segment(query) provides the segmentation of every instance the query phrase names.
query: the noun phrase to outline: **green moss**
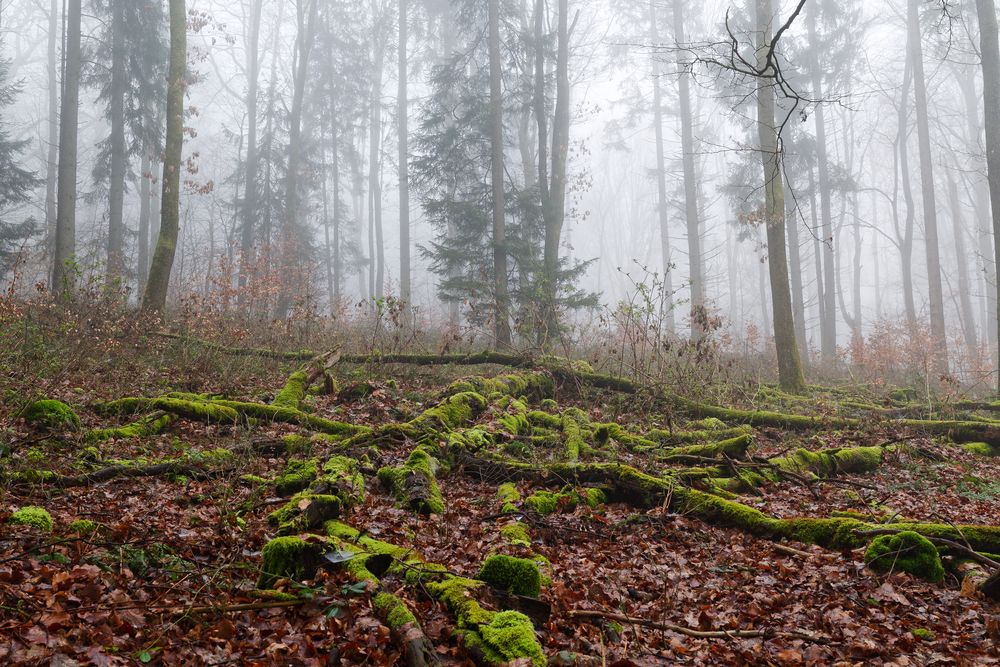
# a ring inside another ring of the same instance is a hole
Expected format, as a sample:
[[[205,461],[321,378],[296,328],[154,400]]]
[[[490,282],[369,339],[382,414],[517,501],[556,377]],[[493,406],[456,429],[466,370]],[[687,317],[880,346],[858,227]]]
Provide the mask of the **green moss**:
[[[295,601],[300,599],[299,597],[293,594],[272,589],[264,589],[260,590],[253,590],[248,593],[251,598],[270,601]]]
[[[407,424],[418,432],[434,431],[438,429],[450,430],[458,428],[469,422],[486,408],[487,404],[486,399],[478,393],[472,392],[461,392],[449,397],[434,407],[430,408]]]
[[[521,500],[521,496],[515,484],[511,482],[505,482],[498,487],[496,497],[504,503],[516,503]]]
[[[998,446],[983,442],[970,442],[962,445],[962,449],[973,454],[986,457],[996,457],[1000,456],[1000,446]]]
[[[80,427],[81,423],[78,416],[71,407],[61,401],[49,399],[43,399],[28,404],[20,413],[28,423],[52,429],[76,429]]]
[[[291,374],[283,387],[277,394],[272,402],[274,406],[298,409],[301,402],[306,395],[308,379],[307,373],[302,369]]]
[[[214,399],[211,404],[231,410],[245,418],[249,418],[279,422],[297,424],[318,432],[335,435],[353,435],[370,432],[371,428],[327,419],[310,414],[301,410],[285,406],[263,404],[259,403]]]
[[[70,523],[67,527],[67,532],[82,535],[90,535],[97,531],[99,527],[99,524],[89,519],[78,519]]]
[[[540,372],[528,372],[517,374],[508,374],[490,378],[484,377],[473,377],[457,381],[451,384],[446,391],[447,396],[465,392],[474,392],[484,395],[489,395],[495,393],[516,397],[525,396],[534,400],[541,400],[552,396],[555,387],[553,379],[548,373]]]
[[[526,416],[528,420],[532,425],[550,429],[558,429],[562,427],[563,417],[545,412],[536,410],[528,411]]]
[[[324,462],[320,475],[312,484],[310,488],[311,493],[336,495],[345,507],[350,507],[363,503],[365,495],[364,479],[359,470],[358,463],[355,459],[343,456],[332,456]]]
[[[318,473],[318,466],[315,459],[289,459],[285,469],[275,480],[275,485],[277,493],[282,496],[287,496],[307,488],[316,477]]]
[[[554,411],[558,410],[558,405],[556,401],[552,399],[548,398],[541,401],[540,405],[543,410],[550,411]]]
[[[444,502],[435,478],[439,465],[438,460],[422,447],[417,447],[411,453],[404,465],[396,467],[382,467],[377,474],[378,479],[394,496],[397,500],[404,503],[416,512],[424,514],[439,514],[444,512]]]
[[[690,422],[687,426],[688,430],[704,430],[708,431],[717,430],[722,430],[727,428],[727,425],[718,418],[710,417]]]
[[[322,548],[319,544],[307,542],[297,537],[277,537],[266,544],[262,550],[262,564],[261,573],[257,584],[257,588],[271,588],[276,581],[282,578],[297,580],[311,577],[315,571]]]
[[[923,628],[912,628],[911,632],[913,636],[922,640],[929,641],[933,641],[936,636],[934,632],[930,630]]]
[[[484,651],[487,659],[495,664],[505,664],[520,659],[529,658],[535,667],[540,667],[546,664],[546,658],[536,637],[533,625],[528,617],[517,611],[502,611],[494,615],[489,623],[478,628],[478,634],[482,639]]]
[[[942,581],[944,577],[944,570],[940,556],[934,544],[918,533],[910,531],[904,531],[896,534],[876,536],[866,551],[864,558],[866,564],[876,572],[885,573],[895,571],[902,571],[934,583]]]
[[[418,621],[416,618],[401,599],[394,595],[386,592],[380,592],[374,596],[372,603],[374,608],[385,621],[386,625],[391,629],[396,631],[409,624],[414,624]]]
[[[663,453],[666,459],[681,457],[698,457],[713,458],[725,456],[736,458],[743,458],[753,443],[753,438],[749,435],[741,435],[734,438],[710,443],[684,446],[671,448]]]
[[[93,429],[87,433],[86,440],[90,442],[98,442],[113,438],[126,439],[146,437],[158,434],[168,427],[176,418],[173,414],[160,412],[142,418],[134,422],[118,427]]]
[[[540,576],[538,567],[534,561],[505,555],[491,555],[484,562],[476,578],[488,583],[496,588],[504,590],[514,594],[534,597],[538,597],[540,590]]]
[[[531,547],[531,540],[527,525],[522,522],[518,521],[501,527],[501,534],[511,545]]]
[[[295,495],[281,508],[270,514],[268,518],[269,522],[279,526],[278,535],[290,535],[312,530],[323,525],[329,520],[338,518],[341,514],[343,509],[343,504],[339,496],[303,492]]]
[[[540,514],[545,515],[554,513],[559,507],[561,502],[571,503],[572,499],[566,494],[549,492],[551,491],[541,490],[533,493],[525,499],[524,504]]]
[[[587,488],[581,490],[578,494],[582,501],[590,508],[597,508],[607,502],[607,498],[606,494],[602,489],[596,488]]]
[[[54,525],[53,520],[48,511],[41,507],[35,506],[26,506],[13,512],[11,516],[7,519],[7,523],[15,525],[24,525],[33,527],[46,532],[52,532]]]

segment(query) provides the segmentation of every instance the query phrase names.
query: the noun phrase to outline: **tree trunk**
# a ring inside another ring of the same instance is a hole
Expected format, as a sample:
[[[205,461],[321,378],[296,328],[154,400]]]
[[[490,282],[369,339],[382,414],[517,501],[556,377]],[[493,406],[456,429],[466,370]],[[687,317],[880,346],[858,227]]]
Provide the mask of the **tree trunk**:
[[[988,342],[992,356],[996,356],[998,347],[996,328],[989,323],[997,309],[997,294],[991,287],[996,284],[996,267],[993,257],[993,244],[990,213],[990,198],[988,181],[973,177],[972,194],[975,211],[978,249],[976,254],[981,258],[977,283],[986,288],[980,290],[984,296],[980,307],[985,306],[986,316],[982,320],[983,338]],[[954,78],[962,90],[965,101],[967,142],[974,146],[982,146],[982,124],[980,108],[981,99],[977,94],[975,77],[960,74]],[[967,178],[965,187],[971,187]]]
[[[148,151],[144,148],[141,164],[141,172],[139,184],[140,208],[138,239],[138,250],[137,275],[138,293],[140,294],[144,291],[148,275],[149,268],[151,197],[151,189],[150,177],[152,166]]]
[[[112,43],[111,82],[109,108],[111,126],[110,145],[109,220],[107,247],[107,283],[113,287],[115,281],[120,280],[125,272],[124,259],[124,196],[127,165],[125,126],[125,90],[127,85],[124,13],[123,2],[111,2],[112,18],[111,33]]]
[[[837,333],[837,313],[831,202],[831,187],[829,173],[826,132],[825,110],[823,104],[818,104],[815,109],[814,118],[816,133],[817,164],[823,243],[822,242],[824,277],[822,318],[821,323],[821,353],[824,364],[832,364],[836,363]],[[815,99],[821,99],[823,92],[822,79],[821,54],[816,32],[816,15],[818,11],[818,4],[814,3],[807,13],[807,31],[815,60],[812,67],[812,94]]]
[[[909,91],[912,84],[912,64],[908,58],[904,70],[904,79],[900,102],[898,124],[898,133],[896,142],[898,153],[899,171],[894,176],[894,180],[901,178],[906,212],[905,222],[900,244],[903,294],[907,321],[912,338],[916,332],[916,312],[912,272],[912,254],[915,220],[915,205],[910,178],[908,140],[908,109]]]
[[[509,319],[510,309],[507,280],[507,263],[505,217],[504,170],[504,138],[502,112],[502,68],[500,48],[500,31],[499,0],[488,0],[488,39],[490,74],[490,112],[492,201],[495,320],[495,345],[498,350],[510,348],[512,341]]]
[[[300,201],[299,192],[300,172],[302,168],[302,120],[305,90],[309,69],[309,62],[315,31],[315,26],[319,0],[297,0],[298,29],[297,60],[292,103],[289,118],[289,134],[288,159],[285,182],[285,213],[282,226],[280,254],[281,258],[280,277],[281,286],[275,315],[277,319],[284,319],[288,315],[293,299],[303,284],[304,274],[299,268],[307,241],[299,216]]]
[[[682,162],[684,178],[684,191],[691,297],[691,332],[693,338],[698,339],[705,333],[704,326],[706,321],[705,304],[705,288],[703,271],[697,177],[695,165],[693,130],[693,119],[691,105],[689,76],[679,58],[677,66],[678,74],[678,95],[681,135]],[[675,44],[681,45],[685,43],[683,3],[687,0],[673,0],[673,27]],[[654,14],[651,7],[651,19]]]
[[[808,356],[806,341],[804,290],[802,275],[801,250],[798,232],[797,210],[793,199],[789,197],[785,202],[785,218],[789,255],[792,303],[795,326],[796,339],[799,349],[800,360],[804,363]]]
[[[256,228],[259,158],[257,132],[259,69],[260,60],[259,45],[263,0],[251,0],[251,12],[247,44],[246,63],[248,88],[246,99],[247,121],[247,150],[244,183],[244,194],[241,219],[240,269],[238,283],[238,306],[241,312],[247,313],[248,297],[247,290],[254,259],[254,244]]]
[[[372,262],[369,271],[370,288],[374,287],[374,299],[381,300],[384,296],[384,283],[385,275],[382,218],[381,149],[382,131],[381,104],[382,82],[385,54],[384,38],[380,35],[376,35],[374,41],[374,74],[372,82],[370,105],[369,167],[369,245]]]
[[[784,196],[782,180],[780,138],[775,128],[775,97],[769,79],[759,78],[757,85],[757,120],[765,195],[764,223],[766,227],[769,277],[771,285],[772,314],[780,384],[783,390],[790,393],[798,393],[804,390],[805,384],[796,343],[789,282],[784,219]],[[766,61],[766,52],[772,40],[772,15],[771,0],[757,0],[758,68],[764,69]]]
[[[543,259],[544,272],[543,285],[543,346],[548,347],[553,336],[557,335],[559,326],[558,297],[559,253],[565,214],[565,200],[567,184],[567,168],[570,114],[569,105],[570,86],[568,72],[569,47],[568,0],[558,0],[558,13],[556,77],[556,98],[554,114],[552,140],[552,163],[548,202],[545,208],[545,237]]]
[[[52,289],[57,293],[72,289],[73,272],[68,272],[67,262],[73,261],[75,253],[75,208],[77,196],[77,152],[81,58],[81,0],[68,0],[64,70],[60,121],[59,162],[57,192],[57,212],[55,242],[55,250],[53,258]]]
[[[994,247],[994,266],[1000,266],[1000,116],[997,112],[1000,107],[1000,45],[998,45],[998,30],[995,5],[994,0],[975,0],[980,26],[980,45],[984,83],[985,130],[986,138],[988,178],[992,215]],[[1000,284],[995,284],[998,296],[996,303],[1000,304]],[[995,325],[1000,326],[1000,311],[996,319]]]
[[[933,367],[938,374],[945,375],[948,371],[948,360],[938,236],[935,189],[927,104],[927,93],[924,73],[919,16],[920,0],[908,0],[909,58],[912,62],[920,164],[920,174],[923,205],[926,257],[928,274],[930,325],[934,358]]]
[[[971,298],[971,282],[969,274],[965,244],[962,208],[954,175],[949,172],[948,177],[948,189],[949,205],[951,210],[952,228],[957,261],[956,266],[958,274],[958,293],[963,336],[966,347],[968,362],[974,362],[977,355],[978,346],[975,316]]]
[[[57,210],[56,203],[57,174],[58,170],[59,112],[58,48],[59,42],[59,0],[51,0],[49,13],[47,63],[48,93],[48,145],[46,165],[46,197],[45,201],[46,221],[46,253],[54,253]]]
[[[399,0],[398,51],[398,81],[397,104],[398,142],[399,210],[400,255],[400,298],[408,315],[411,307],[410,228],[409,179],[408,161],[409,157],[408,136],[408,94],[407,90],[408,72],[407,48],[408,30],[408,0]]]
[[[180,210],[180,177],[183,142],[183,123],[186,56],[186,15],[185,0],[170,0],[170,54],[166,114],[167,124],[162,183],[161,220],[158,240],[152,261],[148,280],[142,301],[142,310],[160,314],[165,308],[170,275],[178,239]]]
[[[673,304],[672,265],[669,230],[668,196],[667,192],[665,154],[663,132],[663,117],[660,62],[654,53],[652,58],[653,116],[656,156],[657,213],[660,241],[661,264],[663,271],[665,326],[667,333],[671,335],[676,334],[676,324]],[[650,0],[649,9],[650,39],[654,45],[659,44],[660,40],[656,14],[655,0]],[[675,14],[679,11],[675,3]]]

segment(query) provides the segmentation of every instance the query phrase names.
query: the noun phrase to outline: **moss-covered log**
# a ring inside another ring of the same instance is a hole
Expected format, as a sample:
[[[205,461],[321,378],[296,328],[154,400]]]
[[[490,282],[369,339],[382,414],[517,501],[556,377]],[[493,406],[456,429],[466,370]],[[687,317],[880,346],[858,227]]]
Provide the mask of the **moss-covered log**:
[[[713,524],[741,529],[758,536],[770,538],[786,538],[832,548],[856,548],[867,544],[867,539],[861,532],[880,528],[895,531],[910,530],[928,537],[942,537],[962,543],[967,542],[977,551],[996,553],[1000,545],[1000,527],[972,525],[955,526],[927,523],[869,524],[849,517],[777,519],[741,503],[680,485],[675,479],[653,476],[629,466],[605,463],[554,464],[539,465],[493,459],[458,451],[455,460],[466,473],[490,479],[499,478],[533,480],[537,482],[574,480],[578,484],[599,486],[606,489],[611,499],[646,508],[661,506],[667,500],[674,511],[694,516]]]
[[[477,376],[458,380],[450,384],[444,394],[448,396],[463,392],[476,392],[487,397],[493,394],[498,393],[512,397],[525,397],[531,400],[540,401],[553,396],[555,387],[552,376],[548,373],[541,371],[531,371],[522,373],[501,375],[492,377]]]
[[[525,660],[538,667],[547,664],[530,619],[519,612],[486,610],[476,599],[476,592],[484,585],[482,581],[451,575],[443,566],[425,563],[411,551],[367,536],[341,522],[329,521],[325,528],[329,541],[325,544],[319,541],[308,542],[296,537],[281,537],[269,542],[263,549],[263,572],[258,582],[260,587],[273,585],[280,578],[301,579],[311,577],[324,560],[323,553],[331,553],[335,557],[328,562],[341,564],[358,581],[369,581],[378,586],[387,573],[402,575],[407,583],[425,591],[443,603],[454,616],[458,633],[465,647],[478,664],[493,667]],[[381,614],[394,612],[395,620],[405,625],[416,619],[398,606],[399,598],[377,597],[373,601]],[[378,565],[377,573],[371,570],[373,563]]]
[[[378,472],[378,479],[393,495],[396,499],[414,511],[423,514],[439,514],[444,512],[444,502],[436,481],[436,474],[440,466],[438,460],[423,447],[419,446],[413,450],[405,463],[397,467],[383,467]]]

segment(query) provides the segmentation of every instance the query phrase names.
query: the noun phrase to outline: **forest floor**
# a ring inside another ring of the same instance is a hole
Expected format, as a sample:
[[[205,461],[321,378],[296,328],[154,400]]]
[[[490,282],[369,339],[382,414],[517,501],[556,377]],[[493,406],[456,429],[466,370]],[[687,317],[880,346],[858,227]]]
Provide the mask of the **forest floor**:
[[[962,584],[958,558],[945,558],[946,578],[934,584],[891,567],[876,573],[864,563],[865,544],[794,539],[698,509],[682,491],[644,494],[604,476],[635,469],[662,480],[707,461],[664,458],[678,446],[668,435],[738,426],[700,421],[655,395],[595,387],[547,364],[514,370],[499,365],[323,362],[334,382],[292,397],[292,410],[361,429],[312,439],[316,424],[256,416],[233,419],[177,413],[160,431],[140,437],[95,431],[136,421],[106,404],[124,397],[158,397],[174,391],[179,399],[206,406],[217,397],[271,406],[303,361],[228,354],[190,342],[143,336],[73,367],[6,352],[0,424],[0,663],[21,665],[148,664],[180,665],[489,664],[504,662],[597,665],[839,664],[892,665],[996,664],[1000,637],[1000,605]],[[958,524],[1000,525],[1000,461],[910,425],[905,428],[884,410],[917,410],[855,388],[848,408],[843,393],[816,389],[800,400],[764,387],[738,407],[820,415],[815,428],[744,427],[746,453],[720,455],[719,467],[737,470],[732,460],[755,461],[774,478],[708,491],[777,518],[841,516],[876,526],[920,522],[959,529]],[[289,486],[296,463],[327,462],[348,459],[364,480],[350,504],[341,485],[335,511],[305,522],[316,495],[294,495],[289,523],[268,518],[303,487],[316,491],[316,470]],[[490,553],[520,557],[541,566],[540,601],[473,583]],[[860,446],[881,447],[880,460],[864,472],[766,466],[798,448],[826,453]],[[263,574],[262,550],[278,533],[303,536],[301,544],[318,546],[322,563]],[[82,423],[46,426],[24,416],[29,399],[57,399],[74,407]],[[551,382],[499,392],[480,381],[452,386],[457,379],[514,373]],[[434,481],[402,466],[422,446],[441,461],[435,476],[444,506],[434,505]],[[498,637],[497,610],[523,610],[538,643],[515,633]],[[465,415],[445,415],[427,428],[426,411],[470,395],[471,388],[485,399]],[[42,507],[52,516],[53,528],[8,523],[24,507]],[[391,593],[413,616],[385,613],[383,593]],[[992,426],[989,410],[962,412],[962,420]],[[449,598],[441,581],[460,582],[459,600]],[[705,479],[692,474],[681,488],[705,488]],[[399,487],[380,468],[406,472]],[[715,441],[710,434],[682,439],[686,445]],[[847,428],[837,427],[840,414],[861,418]],[[162,404],[145,408],[155,416],[173,413]],[[582,427],[582,440],[574,446],[574,423]],[[392,557],[376,568],[376,553]],[[347,566],[364,558],[368,569]]]

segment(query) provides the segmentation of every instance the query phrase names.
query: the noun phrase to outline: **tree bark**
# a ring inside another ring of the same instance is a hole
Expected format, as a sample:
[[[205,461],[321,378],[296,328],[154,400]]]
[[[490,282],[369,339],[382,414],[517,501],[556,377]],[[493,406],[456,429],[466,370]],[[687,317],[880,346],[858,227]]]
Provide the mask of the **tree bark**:
[[[510,309],[507,280],[508,276],[506,243],[504,173],[504,139],[502,109],[502,68],[500,48],[500,19],[499,0],[489,0],[488,13],[488,42],[490,75],[490,109],[492,201],[495,320],[495,344],[497,349],[510,348],[512,341],[509,319]]]
[[[548,201],[545,207],[545,235],[543,259],[543,304],[542,341],[544,346],[549,346],[559,329],[558,294],[559,253],[565,214],[565,200],[567,184],[567,168],[570,114],[569,105],[570,88],[568,72],[569,47],[568,0],[558,0],[556,80],[556,100],[554,113],[552,139],[552,165]]]
[[[836,285],[831,204],[831,191],[827,147],[825,111],[823,104],[818,104],[815,109],[814,118],[816,133],[817,166],[822,230],[823,272],[823,302],[821,325],[821,354],[823,362],[828,365],[836,363],[837,351]],[[821,61],[822,56],[816,33],[816,16],[819,10],[817,4],[813,3],[807,14],[807,26],[809,41],[813,51],[812,81],[813,89],[812,94],[815,99],[821,99],[823,94]]]
[[[309,70],[309,60],[314,39],[318,0],[298,0],[296,7],[298,16],[297,65],[295,76],[292,105],[289,117],[289,134],[288,159],[285,182],[285,213],[282,226],[280,255],[282,259],[280,269],[281,288],[275,313],[277,319],[284,319],[288,315],[294,295],[300,291],[304,274],[297,268],[301,260],[303,248],[307,243],[299,215],[300,200],[299,191],[302,166],[302,120],[305,91]]]
[[[57,212],[55,242],[55,250],[53,258],[52,289],[57,293],[72,289],[73,274],[68,271],[67,262],[72,261],[75,254],[75,208],[77,196],[77,152],[79,105],[79,92],[81,65],[81,0],[68,0],[64,72],[60,122],[59,161],[57,192]]]
[[[920,0],[909,0],[907,18],[909,38],[909,58],[912,63],[920,165],[920,174],[923,205],[925,240],[928,276],[930,323],[933,351],[933,369],[942,376],[948,372],[948,359],[946,335],[944,320],[944,308],[940,261],[935,189],[927,104],[927,92],[924,72],[919,17]]]
[[[400,299],[409,315],[412,297],[411,287],[409,175],[408,164],[409,155],[408,138],[408,93],[407,89],[408,75],[407,43],[408,39],[408,0],[399,0],[398,33],[398,80],[397,103],[399,199],[400,267]]]
[[[45,201],[46,221],[46,253],[54,253],[57,211],[56,196],[58,165],[59,120],[59,82],[58,73],[59,18],[60,12],[59,0],[51,0],[49,12],[47,62],[48,94],[48,141],[46,167],[46,197]]]
[[[698,339],[704,335],[704,325],[706,321],[705,304],[705,289],[703,272],[697,176],[695,166],[693,127],[694,120],[692,114],[689,76],[680,58],[677,65],[678,79],[678,95],[681,135],[682,164],[684,177],[684,192],[691,298],[691,332],[693,338]],[[673,27],[675,44],[685,44],[684,19],[684,4],[686,0],[673,0]]]
[[[904,79],[900,102],[896,146],[898,153],[898,171],[894,176],[894,183],[901,178],[906,212],[903,231],[900,237],[900,247],[902,274],[902,284],[906,316],[911,338],[916,332],[916,312],[912,272],[912,254],[915,220],[915,206],[910,177],[908,141],[908,104],[910,87],[912,83],[912,65],[908,58],[904,70]]]
[[[655,54],[652,58],[653,120],[656,155],[657,215],[659,229],[661,264],[663,272],[663,286],[665,301],[665,327],[668,334],[673,335],[676,331],[676,322],[673,304],[673,287],[672,282],[673,272],[669,232],[668,196],[666,182],[666,169],[663,130],[663,112],[660,63]],[[660,42],[655,0],[649,0],[649,11],[650,37],[652,43],[657,46]],[[675,1],[675,15],[678,10]]]
[[[980,26],[980,45],[984,82],[984,101],[988,178],[992,215],[994,250],[994,266],[1000,266],[1000,116],[997,112],[1000,107],[1000,45],[998,45],[998,30],[995,5],[994,0],[975,0]],[[995,284],[998,296],[996,302],[1000,305],[1000,284]],[[995,325],[1000,327],[1000,312],[996,312],[997,317]]]
[[[125,129],[125,90],[127,85],[124,13],[123,2],[111,2],[112,19],[111,32],[112,44],[111,81],[109,111],[111,125],[110,144],[109,220],[107,245],[106,268],[107,284],[112,285],[123,276],[125,271],[124,254],[124,195],[127,164]]]
[[[949,172],[948,177],[948,193],[954,243],[957,258],[956,267],[958,274],[958,297],[960,309],[963,336],[966,347],[966,354],[970,362],[976,359],[978,343],[975,316],[971,298],[971,286],[966,253],[962,208],[954,175]]]
[[[142,310],[159,314],[165,309],[169,280],[174,259],[179,231],[180,203],[180,177],[183,140],[183,124],[186,57],[186,13],[185,0],[170,0],[170,57],[167,94],[166,119],[167,123],[162,184],[161,211],[161,220],[158,240],[153,257],[148,280],[142,301]]]
[[[139,185],[140,207],[138,242],[137,281],[139,294],[144,291],[149,271],[150,239],[151,197],[151,186],[150,179],[152,166],[148,150],[145,146],[140,167],[141,171]]]
[[[259,69],[260,62],[259,43],[263,0],[251,0],[251,12],[247,44],[246,63],[248,88],[246,99],[247,121],[247,147],[243,202],[241,220],[241,236],[240,269],[238,281],[238,306],[241,312],[246,312],[248,303],[247,289],[254,260],[254,246],[257,218],[257,205],[259,158],[257,132]]]
[[[790,393],[798,393],[804,390],[805,384],[796,343],[789,282],[784,219],[784,195],[782,179],[780,138],[775,123],[775,104],[774,91],[768,79],[758,78],[757,83],[757,121],[765,194],[764,223],[766,227],[769,275],[771,287],[772,314],[780,384],[783,390]],[[773,17],[771,0],[756,0],[758,43],[757,48],[758,70],[766,67],[766,52],[772,40],[771,22]]]
[[[369,288],[374,290],[373,295],[376,300],[384,298],[384,282],[385,276],[382,216],[381,149],[382,131],[381,102],[382,82],[385,54],[384,38],[380,33],[374,36],[374,74],[371,87],[369,141],[369,245],[372,264],[369,269]],[[376,31],[381,31],[380,21],[376,14]],[[373,13],[377,11],[373,4]]]

